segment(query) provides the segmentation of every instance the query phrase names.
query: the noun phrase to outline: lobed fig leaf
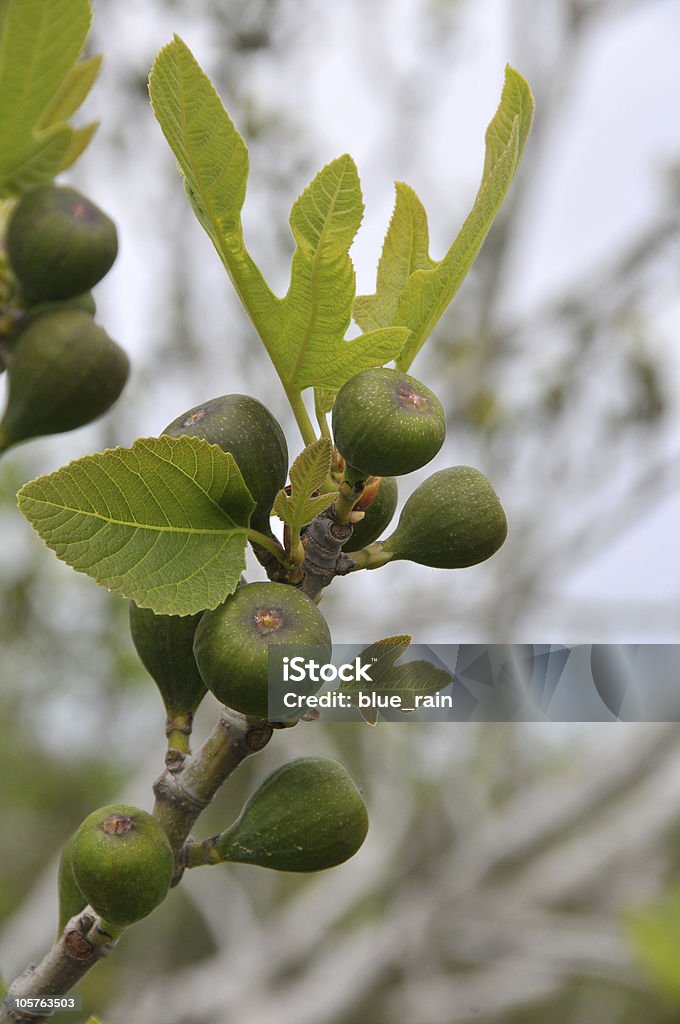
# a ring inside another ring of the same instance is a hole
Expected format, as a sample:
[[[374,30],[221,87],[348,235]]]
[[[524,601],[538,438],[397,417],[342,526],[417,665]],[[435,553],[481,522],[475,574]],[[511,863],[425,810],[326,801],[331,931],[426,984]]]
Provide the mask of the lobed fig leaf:
[[[0,133],[3,143],[0,153],[0,194],[1,198],[14,197],[32,187],[49,181],[72,162],[88,143],[96,127],[93,123],[77,129],[65,122],[84,100],[96,77],[98,66],[96,57],[76,64],[85,43],[92,16],[90,0],[3,0],[0,10]]]
[[[136,650],[144,666],[154,680],[162,698],[168,718],[172,720],[180,716],[193,715],[207,691],[193,654],[193,643],[196,630],[202,613],[189,616],[157,615],[149,608],[139,608],[132,600],[129,605],[129,619],[131,636]]]
[[[363,798],[344,766],[334,759],[312,756],[297,759],[283,766],[268,777],[246,804],[239,818],[216,842],[222,860],[258,865],[281,871],[306,872],[323,870],[340,864],[352,857],[362,845],[368,830],[368,816]]]
[[[46,313],[30,323],[19,335],[7,355],[9,383],[8,401],[0,427],[0,449],[39,436],[72,430],[87,424],[107,411],[121,394],[129,373],[129,362],[125,353],[83,310],[67,309]]]
[[[298,589],[279,583],[256,583],[243,585],[219,607],[204,614],[196,631],[194,652],[199,670],[208,688],[224,704],[254,718],[267,719],[269,703],[269,646],[275,644],[313,646],[320,649],[319,656],[324,661],[330,660],[332,648],[330,633],[325,619],[315,603]]]
[[[126,805],[110,805],[96,810],[85,819],[73,837],[70,853],[71,868],[75,881],[86,901],[104,921],[115,929],[123,928],[147,916],[165,899],[173,876],[174,858],[167,836],[155,819],[145,811]]]
[[[355,550],[366,547],[378,539],[383,533],[393,518],[398,502],[398,491],[396,479],[392,477],[385,477],[369,483],[366,489],[373,498],[365,509],[364,518],[354,525],[352,535],[345,544],[343,548]],[[366,491],[363,496],[354,506],[357,511],[364,510],[363,502]]]
[[[307,447],[297,456],[291,467],[289,493],[283,489],[277,494],[273,509],[274,514],[290,527],[293,536],[298,538],[301,528],[309,523],[329,506],[336,497],[335,492],[320,492],[331,470],[332,446],[330,439],[323,437]]]
[[[423,482],[410,496],[404,506],[395,532],[384,541],[383,550],[394,559],[404,559],[437,568],[462,568],[479,563],[489,558],[501,547],[507,536],[507,520],[499,499],[485,476],[473,467],[458,466],[439,471]]]
[[[432,460],[442,446],[446,431],[445,414],[440,402],[428,388],[414,378],[398,370],[383,367],[366,370],[352,377],[339,391],[334,402],[332,418],[335,443],[350,469],[360,475],[395,476],[407,474],[425,465]]]
[[[74,189],[47,184],[39,186],[25,193],[14,208],[7,227],[6,244],[9,263],[26,297],[35,300],[52,300],[69,298],[87,292],[107,273],[116,258],[118,246],[116,229],[112,220],[87,198]]]
[[[231,394],[216,398],[195,407],[178,417],[164,429],[163,434],[173,437],[188,435],[200,437],[232,454],[256,505],[251,520],[251,525],[260,532],[271,534],[269,519],[276,494],[285,484],[288,471],[288,449],[284,434],[276,419],[263,404],[250,396]]]

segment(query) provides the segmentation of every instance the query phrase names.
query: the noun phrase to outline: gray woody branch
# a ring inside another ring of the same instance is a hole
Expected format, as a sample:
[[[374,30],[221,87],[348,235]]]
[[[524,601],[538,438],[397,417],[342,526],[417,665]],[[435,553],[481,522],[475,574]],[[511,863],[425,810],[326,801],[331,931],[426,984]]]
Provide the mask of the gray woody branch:
[[[153,815],[167,834],[175,856],[176,869],[173,885],[182,877],[184,845],[198,816],[209,804],[222,784],[247,756],[262,749],[270,740],[274,729],[266,722],[255,722],[224,707],[213,731],[195,755],[185,755],[173,750],[164,771],[153,787],[156,800]],[[57,941],[39,964],[32,964],[10,985],[8,997],[65,995],[116,944],[104,930],[100,920],[92,908],[88,907],[69,921]],[[51,1013],[9,1009],[7,1002],[0,1009],[0,1024],[39,1024],[51,1018]]]

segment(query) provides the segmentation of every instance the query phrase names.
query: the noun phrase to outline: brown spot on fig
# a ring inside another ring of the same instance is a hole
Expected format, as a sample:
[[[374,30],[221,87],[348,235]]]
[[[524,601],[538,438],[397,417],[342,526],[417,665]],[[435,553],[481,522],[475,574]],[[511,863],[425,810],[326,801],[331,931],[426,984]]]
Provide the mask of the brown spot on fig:
[[[114,813],[107,818],[102,824],[102,828],[107,834],[114,835],[123,834],[131,830],[135,827],[134,820],[131,816]]]
[[[398,387],[396,393],[401,404],[405,406],[410,406],[418,410],[426,409],[430,405],[428,398],[424,395],[420,394],[409,385],[404,384]]]

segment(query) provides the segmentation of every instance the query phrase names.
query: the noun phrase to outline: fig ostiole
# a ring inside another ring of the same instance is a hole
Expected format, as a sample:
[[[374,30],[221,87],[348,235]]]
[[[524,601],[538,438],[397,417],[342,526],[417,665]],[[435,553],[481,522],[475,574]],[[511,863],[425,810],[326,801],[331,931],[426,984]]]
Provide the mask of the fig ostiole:
[[[113,931],[120,930],[148,916],[166,897],[174,873],[174,858],[166,833],[151,815],[138,808],[126,805],[110,805],[96,810],[84,820],[74,835],[70,845],[70,861],[72,876],[84,899]]]
[[[266,778],[244,807],[237,821],[222,834],[189,850],[188,867],[221,861],[256,865],[287,872],[313,872],[335,867],[352,857],[362,845],[368,830],[368,815],[362,795],[343,765],[334,759],[318,756],[310,756],[297,759],[283,766]]]
[[[477,564],[489,558],[501,547],[507,536],[507,520],[500,500],[486,477],[479,470],[466,466],[458,466],[442,470],[429,477],[413,492],[404,505],[396,529],[381,545],[383,560],[408,560],[430,567],[451,569],[462,568]]]
[[[346,462],[345,477],[351,484],[370,475],[383,477],[404,475],[419,469],[434,458],[442,446],[446,431],[445,413],[441,404],[431,390],[410,375],[392,368],[375,368],[360,372],[345,383],[336,396],[332,412],[334,444]]]
[[[129,362],[125,353],[86,312],[76,309],[65,309],[46,313],[30,323],[21,332],[7,355],[9,386],[7,402],[0,426],[0,449],[34,437],[73,430],[90,422],[105,413],[121,394],[129,373]]]
[[[116,228],[112,220],[88,198],[72,188],[45,183],[24,193],[10,215],[6,235],[6,248],[10,266],[26,297],[33,301],[68,299],[88,291],[108,272],[116,258],[118,247]]]
[[[258,719],[268,719],[270,706],[269,667],[269,652],[271,645],[285,645],[287,649],[314,647],[319,660],[330,661],[332,650],[331,637],[326,620],[316,604],[298,589],[281,583],[257,582],[241,586],[218,608],[204,613],[197,628],[194,643],[194,653],[199,670],[208,689],[225,705],[248,716]],[[315,693],[322,684],[315,682]]]
[[[270,514],[276,494],[285,486],[288,470],[288,450],[285,436],[278,422],[264,405],[252,397],[238,394],[229,394],[212,399],[187,411],[169,424],[161,433],[174,437],[185,435],[200,437],[232,454],[256,505],[251,518],[251,525],[256,530],[271,537]]]

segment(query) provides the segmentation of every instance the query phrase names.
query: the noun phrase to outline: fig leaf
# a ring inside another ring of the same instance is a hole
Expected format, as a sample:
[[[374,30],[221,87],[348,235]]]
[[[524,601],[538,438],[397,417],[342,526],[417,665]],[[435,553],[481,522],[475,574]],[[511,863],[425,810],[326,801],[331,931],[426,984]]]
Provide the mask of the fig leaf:
[[[76,158],[92,137],[96,124],[76,129],[65,122],[83,101],[95,79],[98,70],[97,57],[75,64],[86,42],[92,15],[90,0],[8,0],[3,15],[0,48],[0,134],[4,141],[0,158],[0,197],[13,197],[34,186],[50,181]]]
[[[397,198],[380,259],[375,295],[358,296],[354,306],[354,318],[364,330],[401,325],[409,328],[410,334],[396,365],[401,369],[408,370],[418,352],[455,295],[475,260],[508,191],[517,169],[533,120],[534,103],[530,88],[521,74],[508,65],[498,108],[486,131],[486,152],[481,182],[473,206],[458,235],[441,261],[435,261],[429,256],[427,222],[421,202],[412,190],[399,182],[397,186]]]
[[[159,614],[188,615],[219,605],[237,586],[244,567],[248,525],[254,504],[232,455],[196,437],[165,437],[138,439],[131,448],[117,448],[81,458],[55,472],[24,485],[18,496],[20,510],[55,554],[78,571],[88,574],[98,583]]]
[[[273,513],[289,526],[294,536],[298,536],[300,529],[328,507],[337,496],[332,492],[315,495],[325,481],[331,469],[332,445],[330,439],[323,438],[305,448],[295,460],[290,470],[291,490],[290,496],[283,490],[279,491],[274,503]]]

